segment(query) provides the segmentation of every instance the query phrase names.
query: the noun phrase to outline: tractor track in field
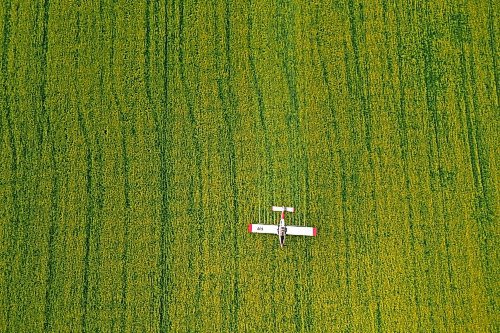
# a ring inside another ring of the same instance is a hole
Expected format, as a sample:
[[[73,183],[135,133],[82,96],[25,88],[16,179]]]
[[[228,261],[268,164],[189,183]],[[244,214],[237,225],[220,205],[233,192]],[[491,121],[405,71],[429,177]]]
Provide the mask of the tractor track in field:
[[[151,83],[151,55],[150,51],[151,45],[151,13],[150,9],[151,5],[151,0],[146,0],[145,7],[144,29],[145,33],[144,42],[144,53],[143,51],[144,59],[144,69],[143,73],[144,77],[144,83],[147,100],[151,108],[153,108],[154,103],[153,103]],[[157,114],[153,111],[155,119],[155,124],[157,121]],[[153,15],[156,15],[157,9]]]
[[[86,171],[85,180],[85,187],[87,199],[85,219],[84,261],[82,298],[81,305],[83,313],[82,316],[82,331],[87,331],[87,321],[89,297],[89,281],[90,259],[89,261],[90,253],[90,245],[92,234],[92,228],[93,218],[95,214],[95,208],[94,210],[92,187],[93,189],[92,170],[93,165],[92,160],[92,154],[87,129],[84,123],[83,116],[80,109],[78,111],[78,120],[81,132],[84,138],[85,150]]]
[[[354,274],[354,270],[351,265],[355,258],[351,250],[352,243],[355,242],[350,235],[350,231],[348,226],[349,218],[348,212],[352,205],[348,200],[350,195],[349,190],[350,186],[348,186],[351,180],[353,183],[356,179],[356,175],[352,172],[355,171],[348,168],[344,154],[340,154],[341,186],[342,215],[343,223],[343,232],[345,240],[346,283],[346,287],[348,294],[353,296],[353,287],[351,278]],[[351,82],[351,74],[349,70],[349,55],[347,47],[347,43],[344,39],[343,44],[343,51],[344,55],[343,59],[346,75],[347,89],[350,96],[352,91]],[[353,303],[349,300],[353,297],[351,296],[347,302],[350,305],[349,310],[350,318],[354,318]],[[346,331],[351,332],[353,328],[350,321]],[[349,112],[350,116],[350,122],[353,123],[352,112]],[[351,129],[351,135],[354,135]]]
[[[327,68],[327,61],[325,56],[322,51],[324,47],[323,42],[318,33],[316,33],[314,38],[315,48],[319,61],[319,65],[323,82],[326,89],[328,106],[327,121],[328,126],[333,130],[334,137],[333,138],[329,130],[325,131],[328,143],[334,143],[336,148],[340,150],[340,144],[339,140],[340,136],[339,131],[339,123],[336,115],[335,100],[332,90],[332,83],[329,77],[330,75]],[[315,29],[320,30],[319,21],[319,6],[315,12],[315,21],[314,23]],[[334,149],[330,145],[328,151],[330,161],[334,162]],[[311,52],[315,52],[312,49]]]
[[[358,82],[364,82],[366,87],[366,97],[361,97],[363,112],[362,111],[366,136],[365,140],[365,144],[368,154],[368,160],[370,168],[370,173],[372,180],[373,188],[369,194],[374,206],[370,209],[370,214],[373,218],[375,228],[370,243],[375,254],[371,260],[374,266],[375,276],[372,277],[375,286],[374,295],[376,304],[375,315],[375,322],[378,333],[383,331],[383,326],[380,302],[380,280],[381,276],[380,271],[380,222],[378,202],[378,191],[376,181],[376,168],[373,155],[374,155],[372,142],[373,138],[373,125],[372,114],[373,112],[371,91],[370,93],[371,84],[368,73],[369,67],[368,57],[365,57],[364,66],[366,74],[364,80],[361,67],[358,40],[358,34],[356,26],[354,22],[355,17],[351,0],[348,6],[350,14],[351,32],[352,43],[357,45],[354,47],[355,59],[355,64]],[[359,10],[360,11],[361,31],[361,41],[366,43],[366,23],[364,10],[361,4]],[[363,92],[362,83],[359,83],[361,96],[364,96]]]
[[[423,35],[420,47],[421,53],[421,62],[423,62],[423,73],[420,74],[423,78],[425,105],[426,109],[430,112],[429,120],[431,129],[435,133],[427,136],[427,147],[428,151],[427,158],[427,166],[429,174],[433,171],[433,155],[437,154],[438,165],[440,162],[440,154],[439,143],[437,135],[438,127],[437,123],[438,119],[436,104],[437,92],[437,79],[433,62],[433,52],[431,42],[432,35],[436,32],[431,30],[431,26],[427,21],[428,13],[422,14],[421,12],[418,19]],[[427,303],[429,314],[429,319],[433,327],[436,327],[439,316],[436,307],[436,299],[430,297],[430,291],[437,287],[431,284],[432,279],[427,278],[427,288],[429,295],[427,298]],[[425,261],[432,265],[425,272],[430,276],[431,272],[434,268],[430,259],[430,244],[434,239],[426,237],[424,241],[424,251]],[[436,190],[435,189],[430,175],[427,180],[432,191]],[[436,145],[436,152],[434,152],[433,143]],[[426,12],[430,9],[425,8]]]
[[[101,302],[100,291],[101,286],[98,269],[102,266],[102,254],[101,240],[103,221],[103,216],[105,192],[104,183],[105,178],[103,171],[104,165],[102,135],[102,128],[96,126],[98,130],[95,131],[94,143],[95,151],[92,160],[93,168],[96,174],[94,183],[95,193],[92,197],[93,205],[93,218],[91,231],[89,235],[92,238],[89,243],[94,244],[93,251],[95,266],[98,268],[93,272],[95,280],[90,288],[91,308],[93,315]],[[105,66],[102,62],[99,67],[99,104],[101,108],[108,104],[104,92],[105,88],[104,81]],[[99,44],[102,51],[105,47],[104,35],[105,37],[104,25],[103,0],[99,0],[99,4],[98,8],[100,21],[99,34]]]
[[[360,102],[359,107],[361,125],[364,129],[364,133],[357,133],[351,129],[352,141],[356,140],[356,136],[364,136],[364,146],[367,156],[372,183],[376,180],[374,168],[372,144],[372,134],[371,107],[369,103],[369,92],[364,93],[364,84],[366,84],[366,90],[369,91],[369,85],[368,78],[363,78],[360,50],[358,45],[360,36],[356,24],[356,10],[352,1],[349,1],[347,5],[347,14],[349,18],[349,37],[343,41],[344,53],[344,61],[346,73],[347,88],[350,96],[356,96]],[[356,256],[362,258],[368,250],[369,242],[369,235],[364,224],[355,218],[353,219],[356,230],[353,241],[357,247]],[[352,170],[352,189],[353,193],[360,193],[359,181],[362,175],[357,169],[362,165],[359,154],[352,157],[354,158],[352,164],[358,166],[357,168]],[[357,288],[363,293],[373,292],[368,289],[368,275],[366,266],[359,266],[358,262],[358,279]],[[378,291],[379,290],[375,290],[375,296],[377,305],[375,318],[377,330],[380,331],[381,327],[381,320]],[[351,124],[356,124],[356,119],[353,114],[358,111],[356,105],[351,105],[350,120]],[[376,235],[378,234],[378,219],[376,215],[376,205],[372,211],[373,216],[374,214]],[[375,198],[375,184],[373,184],[373,188],[370,192],[372,202],[376,203]],[[353,204],[360,205],[361,203],[358,198]],[[348,45],[352,46],[352,55],[349,50]],[[363,21],[363,12],[358,15],[361,16],[360,20]],[[367,306],[365,298],[362,303]],[[379,276],[375,276],[376,281]],[[362,11],[362,7],[358,10]]]
[[[17,150],[13,130],[12,112],[8,106],[5,108],[6,116],[7,133],[9,144],[11,151],[11,161],[10,165],[11,181],[10,187],[11,189],[10,193],[12,200],[13,212],[8,225],[9,227],[6,232],[8,239],[7,253],[14,254],[18,245],[18,231],[17,226],[19,226],[20,220],[19,213],[20,211],[19,206],[18,183]],[[8,262],[6,269],[7,282],[5,286],[7,296],[13,294],[13,267],[15,263],[15,258],[12,256]],[[10,333],[10,327],[12,308],[13,304],[12,299],[9,298],[7,307],[6,320],[7,324],[6,331]],[[8,96],[4,97],[8,101]]]
[[[159,287],[161,294],[159,297],[159,331],[169,331],[172,325],[172,321],[169,315],[169,308],[172,291],[171,287],[172,283],[171,264],[171,250],[170,245],[173,239],[173,231],[167,223],[170,219],[169,208],[169,192],[170,188],[169,179],[172,173],[172,165],[169,142],[167,135],[171,128],[169,124],[171,118],[168,117],[171,107],[169,97],[169,84],[168,80],[169,76],[169,42],[170,38],[168,27],[170,21],[169,16],[169,4],[167,0],[164,5],[165,13],[165,31],[163,55],[164,55],[163,62],[164,75],[162,95],[164,108],[160,119],[157,112],[153,111],[153,118],[156,130],[155,141],[160,162],[160,186],[159,190],[161,195],[160,220],[160,253],[158,263],[160,273],[159,280]]]
[[[6,248],[7,254],[10,254],[11,258],[6,260],[6,273],[5,271],[6,280],[4,292],[7,295],[13,295],[13,268],[14,262],[13,253],[15,253],[17,238],[16,227],[20,222],[19,212],[18,185],[18,166],[17,164],[18,154],[14,135],[12,113],[9,92],[7,73],[8,71],[8,51],[10,43],[11,7],[11,1],[6,1],[4,11],[3,23],[2,50],[2,57],[1,61],[2,73],[2,87],[4,107],[5,113],[6,123],[2,125],[2,132],[6,126],[7,139],[9,147],[11,151],[10,172],[10,193],[12,200],[12,212],[5,232],[8,236],[7,240],[8,244]],[[5,328],[6,332],[11,332],[12,312],[12,298],[6,301],[6,321]]]
[[[223,156],[227,155],[228,158],[226,168],[229,173],[230,188],[232,192],[230,209],[232,221],[230,229],[233,247],[232,252],[238,254],[238,244],[237,227],[239,219],[238,206],[238,186],[236,172],[236,152],[234,141],[233,124],[237,124],[234,113],[238,104],[232,83],[234,79],[233,76],[233,68],[231,58],[231,33],[230,10],[229,0],[224,1],[223,18],[223,27],[219,27],[217,13],[215,9],[215,3],[211,4],[214,6],[213,17],[215,36],[216,39],[214,44],[215,52],[215,67],[218,74],[216,79],[217,87],[217,94],[222,106],[221,111],[224,124],[224,133],[228,143]],[[239,267],[238,256],[234,254],[232,262],[233,270],[230,292],[229,299],[229,325],[228,329],[232,332],[238,332],[238,306],[239,292],[238,288],[239,278]],[[224,50],[221,49],[222,40],[224,43]],[[222,34],[218,33],[220,29],[224,32]],[[231,277],[225,279],[231,280]]]
[[[452,262],[453,260],[450,248],[449,229],[449,210],[446,204],[446,194],[448,185],[444,181],[443,176],[443,172],[447,172],[445,166],[443,166],[443,160],[449,153],[445,144],[449,141],[449,128],[446,126],[448,121],[446,112],[438,111],[437,102],[443,86],[441,68],[439,67],[437,51],[434,46],[436,31],[437,28],[432,25],[429,16],[429,8],[420,22],[426,22],[423,28],[424,32],[424,36],[422,48],[424,65],[424,83],[426,94],[426,104],[427,108],[431,113],[430,118],[432,135],[429,138],[429,166],[431,191],[436,192],[440,208],[438,214],[434,219],[439,221],[439,225],[442,225],[444,229],[444,236],[442,236],[445,246],[445,251],[446,275],[447,281],[446,285],[440,284],[441,289],[448,287],[451,289],[451,294],[443,292],[443,295],[450,295],[443,302],[452,302],[452,317],[448,318],[446,313],[443,314],[445,323],[451,324],[456,322],[455,299],[454,300],[455,288],[455,281]],[[439,138],[445,136],[446,142],[442,143]],[[438,185],[433,186],[433,177],[438,179],[434,182]],[[432,166],[437,164],[437,170]],[[433,143],[436,147],[434,152]],[[439,208],[435,208],[435,212]]]
[[[347,222],[348,216],[348,189],[347,168],[344,156],[345,155],[341,154],[340,159],[341,197],[342,225],[344,237],[345,249],[344,257],[346,268],[345,275],[346,273],[346,282],[347,296],[345,302],[348,306],[348,313],[349,317],[347,322],[348,322],[346,330],[350,333],[353,329],[352,324],[352,319],[354,318],[353,309],[352,298],[351,271],[351,263],[352,257],[350,246],[351,246],[350,235]]]
[[[500,86],[497,67],[498,69],[497,62],[498,60],[496,56],[497,54],[497,46],[496,48],[497,39],[495,35],[495,11],[493,7],[493,0],[488,0],[488,16],[487,21],[489,37],[489,48],[490,46],[492,56],[493,72],[495,84],[495,91],[497,107],[499,104],[499,92]],[[498,16],[498,11],[497,14]]]
[[[370,196],[373,203],[371,210],[375,225],[374,238],[369,244],[373,244],[375,254],[374,259],[371,259],[374,264],[375,275],[373,278],[375,286],[374,295],[376,301],[375,320],[378,333],[382,331],[382,317],[380,307],[380,281],[380,247],[378,207],[377,202],[376,173],[373,155],[372,137],[373,127],[370,88],[369,74],[363,75],[363,70],[361,62],[361,58],[359,42],[366,42],[366,32],[364,28],[365,14],[361,3],[358,9],[354,8],[353,0],[349,0],[347,5],[349,19],[350,37],[350,42],[353,49],[354,67],[354,79],[356,88],[353,90],[354,95],[359,97],[364,130],[365,142],[365,146],[368,156],[368,161],[373,187],[370,192]],[[365,56],[363,67],[368,71],[367,57]],[[360,23],[358,28],[356,21],[356,11],[358,14]]]
[[[120,99],[118,92],[118,87],[116,75],[113,75],[111,79],[111,88],[113,100],[112,103],[117,110],[120,138],[119,146],[121,151],[121,161],[120,161],[123,177],[123,198],[124,202],[123,231],[123,247],[121,255],[121,274],[120,278],[121,286],[120,302],[122,309],[120,313],[119,324],[120,330],[124,332],[127,322],[128,303],[127,298],[129,286],[129,278],[128,259],[130,255],[130,244],[129,233],[131,221],[131,213],[130,182],[129,178],[130,170],[130,165],[128,153],[127,140],[129,127],[132,120],[128,113],[128,107]],[[115,6],[111,18],[111,45],[109,61],[109,67],[111,70],[116,66],[115,62],[117,45],[117,27],[116,8]]]
[[[205,237],[204,231],[205,227],[204,223],[203,196],[204,192],[202,174],[202,145],[201,145],[197,119],[195,113],[195,99],[193,91],[190,87],[186,73],[185,52],[186,45],[185,30],[184,28],[186,23],[185,15],[184,0],[179,1],[179,20],[178,41],[179,45],[178,52],[178,59],[182,92],[187,105],[189,125],[191,126],[190,133],[194,146],[193,151],[196,175],[190,177],[188,214],[193,218],[191,219],[199,221],[196,225],[197,242],[196,253],[190,256],[189,263],[190,270],[197,271],[197,281],[194,294],[195,302],[195,315],[200,316],[202,308],[200,303],[202,290],[202,285],[204,278],[204,265],[203,260],[199,262],[200,267],[196,267],[192,261],[195,255],[199,255],[203,253],[203,241]],[[199,82],[199,68],[196,72],[197,79],[196,82]],[[194,200],[198,196],[198,203]],[[198,48],[198,42],[196,42],[196,48]]]
[[[274,177],[272,170],[272,159],[269,139],[267,134],[268,132],[268,128],[265,117],[265,110],[266,108],[260,82],[257,73],[256,63],[253,45],[254,38],[252,33],[253,29],[253,15],[252,10],[253,4],[253,0],[249,0],[248,6],[247,23],[248,31],[247,29],[246,40],[248,51],[248,60],[250,68],[252,86],[255,91],[257,99],[257,105],[259,117],[259,122],[262,132],[265,133],[263,140],[267,166],[265,178],[270,178],[269,182],[272,184]]]
[[[477,214],[475,218],[479,229],[478,242],[482,250],[481,264],[485,274],[484,281],[488,296],[488,303],[487,311],[490,318],[492,317],[495,307],[494,293],[490,286],[494,280],[494,275],[488,255],[491,251],[488,242],[492,239],[488,229],[490,221],[489,217],[493,215],[493,210],[489,197],[490,192],[489,185],[490,178],[488,161],[484,154],[483,149],[484,143],[479,132],[480,123],[481,121],[477,114],[478,106],[477,80],[474,70],[474,58],[472,54],[468,55],[470,63],[469,70],[467,68],[466,49],[465,49],[463,32],[460,28],[458,37],[460,47],[459,54],[461,80],[460,84],[459,93],[464,105],[463,109],[462,124],[467,129],[467,141],[470,158],[470,168],[472,172],[474,188],[476,192],[476,200],[475,207]],[[469,91],[468,82],[470,82],[472,89],[472,93]],[[470,100],[467,96],[472,95],[472,106]]]
[[[91,137],[89,133],[89,127],[86,123],[80,105],[77,111],[77,118],[80,131],[83,137],[85,156],[85,192],[86,198],[84,219],[85,223],[84,231],[83,280],[81,306],[82,312],[81,325],[84,332],[90,330],[89,315],[92,315],[96,308],[99,296],[99,279],[96,271],[91,266],[100,267],[101,262],[100,255],[101,247],[102,211],[104,206],[103,167],[103,162],[101,144],[98,133],[94,132],[95,142],[91,143]]]
[[[44,330],[47,331],[52,327],[53,315],[53,302],[56,297],[54,289],[54,281],[56,273],[56,257],[55,253],[56,249],[55,247],[56,235],[58,231],[58,221],[57,214],[59,210],[59,199],[60,201],[59,193],[60,181],[58,177],[54,176],[52,185],[50,206],[51,208],[48,241],[48,251],[47,268],[48,272],[46,282],[44,317]],[[51,160],[51,165],[55,173],[56,164],[55,157],[55,149],[52,143],[51,148],[52,155]]]
[[[231,327],[234,332],[238,332],[239,330],[238,323],[239,325],[239,285],[240,281],[239,264],[238,223],[239,225],[239,202],[237,172],[237,163],[235,143],[233,129],[233,122],[229,122],[230,118],[226,116],[226,126],[231,139],[230,154],[231,160],[230,164],[231,186],[233,193],[232,207],[233,211],[232,217],[234,222],[232,225],[233,251],[236,254],[233,258],[233,267],[234,271],[233,286],[232,305],[234,314],[231,320]],[[237,97],[232,84],[230,84],[233,78],[233,68],[230,59],[230,13],[229,6],[230,0],[226,0],[225,22],[226,40],[227,45],[226,50],[227,59],[229,66],[229,75],[228,79],[229,89],[229,94],[232,107],[231,118],[237,123],[235,112],[237,109]]]
[[[44,317],[44,331],[50,330],[53,319],[53,302],[56,296],[54,293],[54,282],[56,270],[55,241],[58,229],[59,193],[60,181],[58,175],[57,168],[55,144],[51,124],[50,117],[48,113],[46,97],[47,95],[47,68],[48,46],[48,33],[49,11],[50,7],[49,0],[45,0],[41,9],[43,18],[42,25],[42,33],[40,63],[41,76],[40,87],[41,115],[44,119],[47,135],[49,135],[51,140],[50,145],[51,153],[50,159],[52,172],[54,173],[52,184],[50,206],[50,214],[48,242],[47,274],[45,294]],[[40,149],[43,145],[43,125],[38,122]],[[42,153],[42,148],[39,152]]]
[[[314,18],[314,27],[317,31],[314,38],[315,47],[311,51],[312,54],[316,53],[318,58],[320,74],[327,93],[327,104],[326,123],[327,129],[325,133],[327,137],[329,160],[333,164],[335,160],[335,156],[338,156],[340,186],[340,208],[342,219],[341,221],[343,229],[339,234],[344,233],[346,247],[344,256],[346,268],[345,267],[347,286],[347,295],[352,298],[352,291],[350,286],[349,273],[349,238],[346,226],[347,211],[346,200],[346,176],[345,157],[341,147],[339,122],[337,114],[336,103],[333,91],[334,78],[330,79],[331,75],[327,67],[327,58],[324,54],[324,43],[323,39],[319,34],[320,28],[319,15],[320,9],[318,5],[315,11]],[[353,315],[351,306],[349,304],[348,309],[348,322],[352,322]],[[338,259],[336,265],[337,276],[340,276],[341,266]],[[335,178],[334,168],[330,168],[330,177]],[[337,287],[341,289],[341,281],[339,277]],[[313,54],[310,59],[315,59]],[[348,303],[348,297],[344,300]],[[313,67],[318,66],[313,63]],[[313,277],[308,276],[308,280]],[[351,327],[346,330],[350,331]]]
[[[127,129],[128,125],[123,111],[119,111],[121,140],[120,140],[122,161],[121,161],[123,172],[123,182],[124,190],[123,194],[124,198],[124,204],[125,210],[123,235],[124,239],[124,247],[122,251],[122,266],[121,281],[122,287],[121,298],[121,302],[123,309],[120,320],[120,329],[125,332],[127,311],[128,306],[127,301],[128,287],[128,261],[130,249],[130,245],[129,232],[131,221],[130,183],[129,176],[130,165],[127,146]],[[118,103],[118,108],[120,108],[120,104]],[[115,100],[116,103],[119,100]]]
[[[83,267],[83,280],[81,304],[82,313],[81,322],[82,332],[86,332],[88,327],[88,316],[89,290],[90,252],[92,232],[92,224],[95,211],[93,200],[93,194],[92,190],[93,186],[92,172],[93,168],[91,146],[89,136],[89,132],[83,117],[81,102],[77,104],[77,117],[79,129],[83,138],[84,143],[86,171],[85,174],[85,193],[87,198],[86,209],[84,218],[85,224]],[[78,0],[77,5],[78,9],[76,15],[77,27],[75,40],[77,47],[75,57],[75,72],[78,72],[80,66],[81,30],[80,21],[81,17],[80,8],[80,3]],[[76,84],[76,96],[82,96]]]
[[[405,83],[403,75],[403,42],[401,32],[401,20],[398,8],[395,9],[396,30],[397,52],[397,63],[398,71],[397,71],[399,95],[399,103],[397,103],[397,120],[399,143],[403,167],[405,189],[406,193],[406,203],[408,210],[408,224],[410,236],[411,264],[411,268],[413,295],[413,301],[416,307],[417,325],[417,331],[421,331],[421,308],[419,294],[420,292],[417,283],[417,261],[415,247],[415,234],[414,217],[413,198],[411,190],[412,186],[409,170],[409,159],[408,152],[410,151],[408,135],[408,123],[406,111],[406,104]],[[387,1],[384,0],[384,16],[387,12]],[[387,35],[385,41],[387,43]]]

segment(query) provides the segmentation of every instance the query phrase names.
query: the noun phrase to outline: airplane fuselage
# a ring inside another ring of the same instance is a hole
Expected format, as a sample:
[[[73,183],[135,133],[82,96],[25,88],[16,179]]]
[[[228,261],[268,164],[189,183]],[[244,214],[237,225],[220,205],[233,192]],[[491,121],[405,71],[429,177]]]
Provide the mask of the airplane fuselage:
[[[285,242],[286,230],[285,221],[284,219],[285,215],[285,211],[283,210],[281,214],[281,217],[278,229],[279,240],[280,242],[280,246],[283,247]]]

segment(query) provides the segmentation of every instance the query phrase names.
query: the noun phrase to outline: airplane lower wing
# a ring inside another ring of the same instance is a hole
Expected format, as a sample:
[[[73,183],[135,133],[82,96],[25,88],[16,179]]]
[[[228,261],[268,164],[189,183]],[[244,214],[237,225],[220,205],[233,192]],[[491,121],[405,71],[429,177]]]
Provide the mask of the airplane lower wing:
[[[248,231],[254,233],[277,234],[276,235],[278,234],[278,226],[276,225],[253,224],[249,224],[248,227]]]
[[[317,231],[316,228],[312,227],[289,226],[288,226],[286,228],[286,234],[289,235],[293,235],[312,236],[316,236]]]

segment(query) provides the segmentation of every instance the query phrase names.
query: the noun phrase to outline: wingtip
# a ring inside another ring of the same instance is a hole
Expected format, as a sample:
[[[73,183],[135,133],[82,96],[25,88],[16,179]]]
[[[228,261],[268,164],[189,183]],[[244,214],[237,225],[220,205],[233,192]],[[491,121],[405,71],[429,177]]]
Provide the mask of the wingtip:
[[[317,229],[315,228],[313,228],[313,236],[316,236],[317,234]]]
[[[252,232],[252,224],[249,224],[248,227],[248,232]]]

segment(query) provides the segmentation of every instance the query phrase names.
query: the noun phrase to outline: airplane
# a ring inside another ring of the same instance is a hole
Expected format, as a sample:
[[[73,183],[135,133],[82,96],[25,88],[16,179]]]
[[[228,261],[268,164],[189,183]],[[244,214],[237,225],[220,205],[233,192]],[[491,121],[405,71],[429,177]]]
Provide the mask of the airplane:
[[[285,241],[285,235],[292,235],[316,236],[318,230],[314,227],[290,226],[285,226],[285,212],[295,212],[295,209],[292,207],[286,207],[272,206],[272,211],[281,212],[281,218],[278,226],[276,225],[254,224],[248,224],[248,231],[252,233],[278,234],[281,248],[283,248]]]

